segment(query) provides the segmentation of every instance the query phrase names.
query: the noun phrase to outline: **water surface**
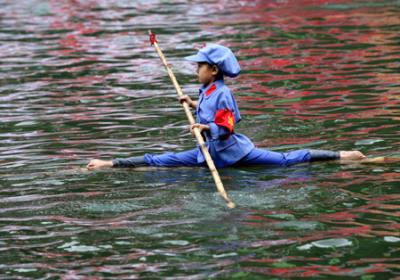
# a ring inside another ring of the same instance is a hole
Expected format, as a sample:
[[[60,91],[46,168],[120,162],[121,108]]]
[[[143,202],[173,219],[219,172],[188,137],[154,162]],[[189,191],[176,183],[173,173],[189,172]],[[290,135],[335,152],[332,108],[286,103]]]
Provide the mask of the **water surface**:
[[[219,171],[229,195],[239,207],[228,210],[217,192],[207,169],[180,168],[139,171],[123,169],[88,172],[82,169],[90,158],[112,158],[190,149],[196,145],[188,132],[186,120],[170,81],[157,55],[148,42],[147,29],[154,31],[185,92],[195,97],[198,86],[194,65],[182,60],[205,42],[217,42],[231,47],[239,58],[243,71],[239,78],[226,81],[237,97],[243,119],[236,129],[255,141],[258,146],[280,151],[305,148],[340,150],[358,149],[370,156],[399,156],[400,86],[400,1],[182,1],[21,1],[1,0],[0,24],[0,274],[2,279],[113,279],[117,278],[170,279],[242,278],[266,279],[322,277],[332,279],[394,279],[400,275],[399,187],[400,167],[397,163],[363,165],[328,162],[284,168],[226,168]]]

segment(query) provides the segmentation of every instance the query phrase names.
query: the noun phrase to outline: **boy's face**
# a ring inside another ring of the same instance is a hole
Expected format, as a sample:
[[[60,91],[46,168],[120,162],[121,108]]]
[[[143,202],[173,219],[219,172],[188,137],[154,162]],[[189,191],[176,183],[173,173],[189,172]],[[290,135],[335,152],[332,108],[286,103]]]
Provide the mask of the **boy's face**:
[[[214,65],[212,66],[207,63],[203,62],[199,62],[201,63],[198,63],[197,73],[199,82],[202,84],[208,84],[214,82],[218,73],[218,68]]]

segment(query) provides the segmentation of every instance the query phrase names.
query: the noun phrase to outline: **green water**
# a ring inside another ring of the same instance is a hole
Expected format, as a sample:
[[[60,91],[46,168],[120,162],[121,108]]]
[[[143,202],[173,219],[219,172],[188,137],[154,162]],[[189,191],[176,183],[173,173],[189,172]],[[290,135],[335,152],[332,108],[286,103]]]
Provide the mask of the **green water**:
[[[396,279],[400,274],[399,188],[400,168],[398,163],[376,164],[340,164],[336,162],[315,163],[284,168],[250,167],[221,169],[220,174],[230,198],[239,206],[232,210],[228,209],[216,190],[208,170],[203,168],[186,168],[139,170],[116,169],[87,172],[83,168],[91,158],[113,158],[191,149],[196,145],[188,130],[187,122],[172,85],[153,47],[149,46],[147,29],[154,31],[184,91],[195,98],[198,90],[194,66],[181,59],[206,42],[215,42],[230,46],[238,56],[243,71],[239,78],[226,81],[236,96],[243,118],[236,130],[250,137],[259,146],[278,151],[307,148],[338,150],[358,149],[369,156],[399,156],[400,86],[400,3],[396,1],[220,1],[214,2],[192,1],[21,1],[1,0],[0,16],[0,279],[210,279],[270,279],[293,278],[356,279]]]

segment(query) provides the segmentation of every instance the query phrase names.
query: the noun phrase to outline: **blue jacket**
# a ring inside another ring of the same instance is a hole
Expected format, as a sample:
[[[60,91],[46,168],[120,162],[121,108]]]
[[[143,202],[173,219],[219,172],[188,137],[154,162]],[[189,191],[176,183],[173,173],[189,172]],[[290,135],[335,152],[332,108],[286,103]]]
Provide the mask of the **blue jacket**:
[[[241,120],[240,113],[235,99],[228,87],[224,84],[223,80],[218,80],[213,83],[206,86],[201,87],[199,91],[199,98],[196,110],[196,121],[202,124],[206,124],[210,126],[210,130],[206,134],[206,144],[217,168],[234,164],[245,156],[254,148],[254,144],[245,135],[234,133],[234,125]],[[205,160],[200,148],[198,146],[198,151],[197,160],[199,164],[205,161]]]

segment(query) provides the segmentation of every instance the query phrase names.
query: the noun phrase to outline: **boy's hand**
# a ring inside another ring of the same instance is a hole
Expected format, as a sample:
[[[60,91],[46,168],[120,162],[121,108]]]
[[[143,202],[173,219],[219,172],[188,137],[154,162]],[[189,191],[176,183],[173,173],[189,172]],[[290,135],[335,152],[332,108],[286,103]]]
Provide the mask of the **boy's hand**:
[[[206,131],[210,130],[210,127],[207,125],[196,123],[192,125],[191,124],[191,128],[190,129],[193,136],[195,136],[194,133],[194,128],[197,128],[195,127],[199,128],[201,134],[202,131]]]
[[[187,95],[182,95],[184,96],[180,96],[179,99],[180,103],[187,102],[188,105],[193,108],[196,108],[197,104],[198,103],[194,101]]]
[[[92,161],[91,159],[87,166],[88,169],[91,170],[97,169],[100,168],[108,167],[112,167],[113,165],[112,161],[106,161],[97,159],[93,159]]]

